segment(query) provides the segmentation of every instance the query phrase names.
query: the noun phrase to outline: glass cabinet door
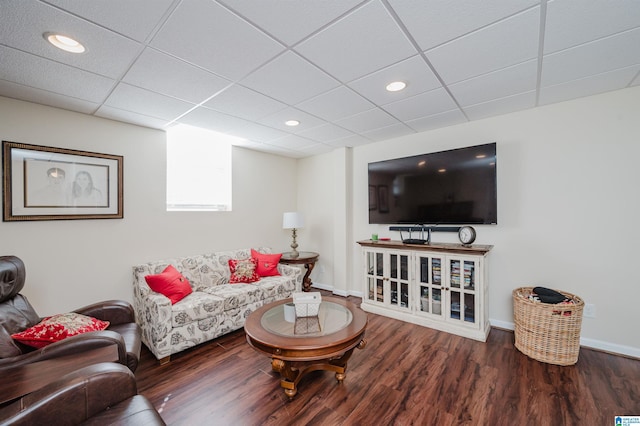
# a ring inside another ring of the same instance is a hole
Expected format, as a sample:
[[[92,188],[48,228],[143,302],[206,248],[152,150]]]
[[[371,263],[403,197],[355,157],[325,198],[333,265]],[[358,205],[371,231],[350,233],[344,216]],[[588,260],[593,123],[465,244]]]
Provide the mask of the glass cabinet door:
[[[418,255],[416,259],[416,265],[417,267],[416,276],[419,292],[418,311],[422,313],[427,313],[442,316],[442,287],[441,270],[442,258]]]
[[[390,285],[390,303],[392,306],[404,308],[409,308],[409,255],[394,253],[390,253],[389,257],[390,267],[389,281]]]
[[[384,260],[383,253],[375,252],[365,252],[365,264],[367,275],[367,291],[365,296],[370,300],[380,302],[384,302]]]
[[[450,288],[449,307],[449,317],[450,319],[468,323],[476,323],[476,295],[475,291],[476,287],[478,270],[476,261],[458,258],[454,259],[449,259],[449,282]]]

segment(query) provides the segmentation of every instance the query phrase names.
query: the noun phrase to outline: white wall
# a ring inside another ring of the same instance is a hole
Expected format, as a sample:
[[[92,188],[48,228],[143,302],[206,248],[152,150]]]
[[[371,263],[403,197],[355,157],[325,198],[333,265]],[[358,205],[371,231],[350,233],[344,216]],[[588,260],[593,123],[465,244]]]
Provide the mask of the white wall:
[[[579,295],[588,303],[596,305],[596,318],[583,318],[582,344],[640,357],[640,335],[637,331],[637,304],[640,300],[640,278],[636,272],[640,229],[636,224],[640,203],[640,168],[638,164],[640,157],[640,87],[619,91],[478,121],[354,148],[353,153],[353,232],[350,245],[353,255],[351,292],[360,292],[362,283],[362,261],[357,241],[369,238],[372,233],[399,239],[398,233],[389,231],[388,226],[368,225],[367,190],[367,166],[369,162],[496,141],[498,153],[498,226],[477,226],[477,243],[494,245],[490,258],[490,318],[493,325],[512,327],[513,319],[511,293],[515,287],[538,285],[561,289]],[[433,233],[434,241],[457,242],[456,234]]]
[[[24,260],[27,271],[27,283],[22,293],[27,296],[40,315],[59,313],[101,300],[113,298],[131,300],[131,266],[146,261],[223,250],[269,245],[278,251],[287,250],[290,232],[282,229],[282,212],[296,209],[297,160],[239,148],[233,149],[233,212],[165,212],[165,191],[166,149],[164,132],[0,97],[0,139],[18,142],[120,155],[124,155],[124,219],[26,222],[0,222],[0,255],[15,254]]]
[[[298,188],[298,200],[299,210],[305,214],[306,227],[298,232],[299,250],[313,251],[321,254],[311,276],[314,286],[332,291],[337,294],[345,296],[349,294],[351,275],[351,260],[352,252],[350,248],[351,234],[351,172],[351,148],[339,148],[329,153],[301,159],[299,163]]]

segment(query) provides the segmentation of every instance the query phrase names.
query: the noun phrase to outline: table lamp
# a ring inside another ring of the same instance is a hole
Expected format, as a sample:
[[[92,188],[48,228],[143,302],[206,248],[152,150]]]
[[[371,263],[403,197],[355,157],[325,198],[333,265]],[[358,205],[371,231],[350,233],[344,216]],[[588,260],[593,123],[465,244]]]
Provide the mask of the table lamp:
[[[296,258],[299,256],[299,252],[297,250],[298,245],[296,241],[297,233],[297,229],[304,227],[304,220],[302,214],[298,212],[285,212],[283,216],[283,229],[292,229],[292,240],[291,249],[292,247],[291,256],[292,258]]]

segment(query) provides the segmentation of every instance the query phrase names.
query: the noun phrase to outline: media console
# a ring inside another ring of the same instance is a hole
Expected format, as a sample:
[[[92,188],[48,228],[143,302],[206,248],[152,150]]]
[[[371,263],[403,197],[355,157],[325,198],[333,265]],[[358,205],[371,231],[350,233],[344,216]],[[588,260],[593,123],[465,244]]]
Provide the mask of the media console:
[[[469,245],[442,243],[409,244],[405,241],[378,241],[367,240],[357,242],[362,248],[364,267],[364,288],[361,308],[366,311],[478,340],[485,342],[491,329],[488,316],[488,255],[493,246],[486,245]]]

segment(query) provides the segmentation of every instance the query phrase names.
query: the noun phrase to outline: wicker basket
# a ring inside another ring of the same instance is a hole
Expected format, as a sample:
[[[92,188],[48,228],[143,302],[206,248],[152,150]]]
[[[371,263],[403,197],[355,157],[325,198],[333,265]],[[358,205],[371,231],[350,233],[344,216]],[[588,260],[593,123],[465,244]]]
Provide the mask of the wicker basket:
[[[558,291],[573,300],[575,304],[552,304],[530,301],[529,296],[533,291],[533,287],[524,287],[513,290],[513,299],[515,330],[515,347],[529,357],[542,362],[559,365],[574,365],[578,359],[580,344],[580,334],[584,302],[580,297],[563,291]]]

